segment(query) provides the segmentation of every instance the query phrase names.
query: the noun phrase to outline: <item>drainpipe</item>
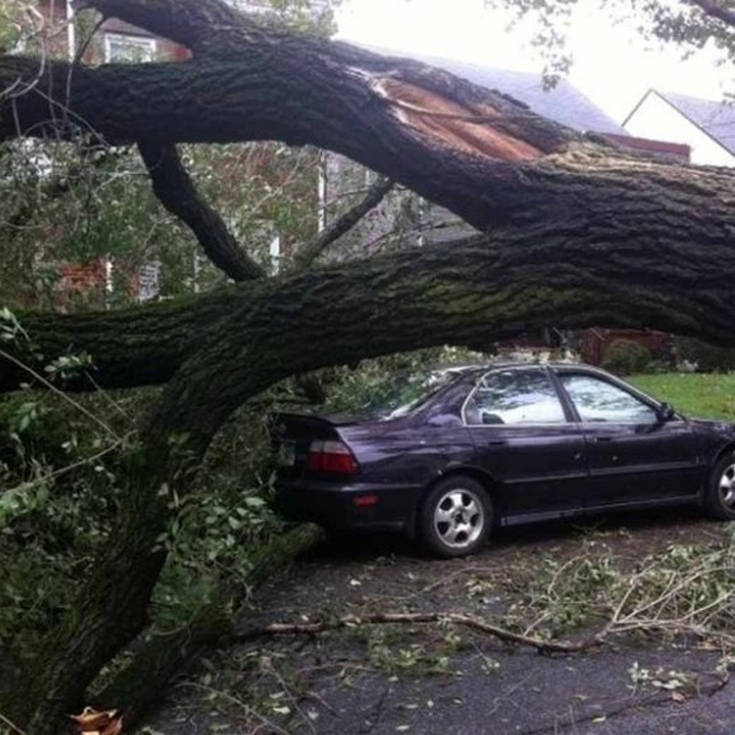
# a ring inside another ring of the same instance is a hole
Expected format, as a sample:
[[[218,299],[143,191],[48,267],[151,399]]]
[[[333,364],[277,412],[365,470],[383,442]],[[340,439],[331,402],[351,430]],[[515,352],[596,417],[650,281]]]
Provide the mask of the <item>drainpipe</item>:
[[[321,233],[326,229],[327,223],[327,205],[328,189],[327,166],[327,153],[321,152],[318,168],[318,232]]]
[[[74,10],[72,4],[72,0],[66,0],[67,41],[69,62],[73,62],[76,54],[76,36],[74,18]]]

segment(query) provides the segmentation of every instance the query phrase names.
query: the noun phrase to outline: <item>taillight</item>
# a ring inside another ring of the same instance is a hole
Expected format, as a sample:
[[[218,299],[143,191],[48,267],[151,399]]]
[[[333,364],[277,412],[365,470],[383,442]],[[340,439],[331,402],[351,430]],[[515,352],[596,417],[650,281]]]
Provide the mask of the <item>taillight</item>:
[[[344,443],[337,441],[315,441],[310,444],[308,463],[309,470],[313,472],[348,474],[356,474],[360,471],[356,459],[350,450]]]

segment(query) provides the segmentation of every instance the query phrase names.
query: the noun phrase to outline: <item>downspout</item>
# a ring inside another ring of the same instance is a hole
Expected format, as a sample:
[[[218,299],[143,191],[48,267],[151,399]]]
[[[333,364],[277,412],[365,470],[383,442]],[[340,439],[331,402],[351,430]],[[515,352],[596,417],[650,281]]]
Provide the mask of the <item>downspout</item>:
[[[74,61],[76,54],[76,35],[74,17],[74,10],[72,4],[72,0],[66,0],[66,12],[67,34],[68,55],[70,63]]]

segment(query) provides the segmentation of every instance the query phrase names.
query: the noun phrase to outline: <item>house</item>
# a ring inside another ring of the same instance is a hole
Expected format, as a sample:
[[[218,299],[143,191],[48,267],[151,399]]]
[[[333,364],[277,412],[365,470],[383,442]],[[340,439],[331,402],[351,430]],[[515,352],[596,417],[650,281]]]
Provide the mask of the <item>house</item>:
[[[131,61],[180,60],[188,57],[188,51],[180,46],[166,39],[158,38],[144,30],[112,18],[106,19],[86,48],[84,60],[88,63]],[[58,58],[63,57],[73,59],[77,50],[85,40],[80,37],[71,0],[39,0],[37,8],[44,21],[43,45],[46,52]]]
[[[109,18],[104,21],[89,45],[84,58],[89,63],[167,60],[183,60],[191,56],[187,49],[167,39],[155,36],[145,30],[114,18]],[[45,48],[52,56],[73,58],[76,49],[81,45],[71,0],[38,0],[37,7],[45,21]],[[234,7],[245,12],[266,14],[274,10],[273,4],[267,0],[224,0]],[[310,0],[309,7],[316,21],[331,8],[331,0]]]
[[[715,101],[651,89],[640,100],[624,121],[623,126],[629,135],[655,138],[659,140],[687,144],[691,150],[691,162],[700,165],[735,166],[735,108],[720,101]]]

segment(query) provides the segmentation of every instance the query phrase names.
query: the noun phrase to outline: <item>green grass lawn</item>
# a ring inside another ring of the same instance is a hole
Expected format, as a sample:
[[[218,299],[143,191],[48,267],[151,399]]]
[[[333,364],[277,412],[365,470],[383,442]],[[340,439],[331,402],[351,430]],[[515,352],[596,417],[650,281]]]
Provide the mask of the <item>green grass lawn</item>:
[[[664,374],[638,375],[630,377],[629,381],[641,390],[659,400],[668,402],[685,415],[690,417],[726,419],[735,421],[735,374],[684,374],[666,373]]]

